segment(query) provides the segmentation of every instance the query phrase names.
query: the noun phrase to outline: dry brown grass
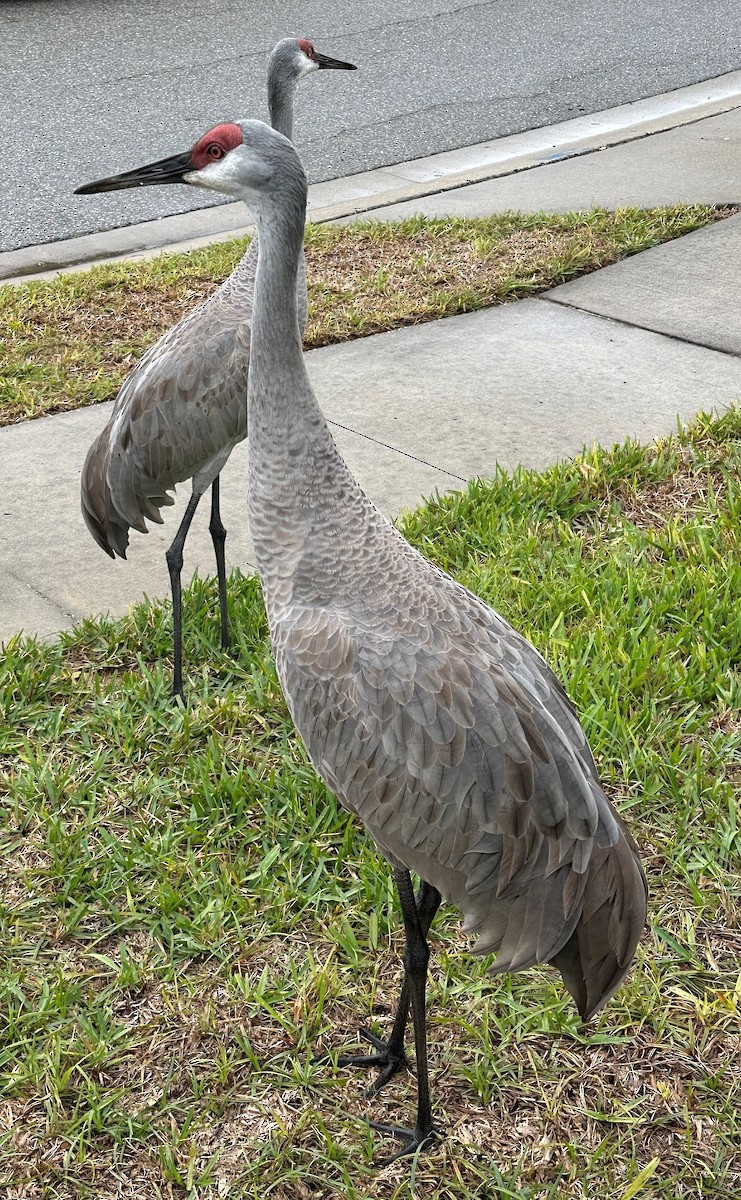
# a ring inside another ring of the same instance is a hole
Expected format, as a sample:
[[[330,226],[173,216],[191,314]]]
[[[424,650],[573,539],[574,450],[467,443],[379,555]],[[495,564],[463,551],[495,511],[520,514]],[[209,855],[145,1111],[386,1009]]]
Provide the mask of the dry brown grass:
[[[723,490],[725,480],[721,471],[710,472],[699,475],[694,472],[689,461],[682,462],[673,476],[637,492],[626,489],[619,491],[615,497],[624,519],[643,529],[661,529],[671,520],[690,520],[705,508],[710,494]]]
[[[308,228],[306,252],[310,295],[310,317],[304,345],[310,348],[484,307],[533,294],[732,213],[733,208],[681,207],[670,209],[560,215],[515,215],[465,221],[414,221]],[[0,382],[0,425],[62,411],[112,397],[144,351],[185,314],[207,297],[235,266],[247,243],[239,239],[187,254],[167,255],[156,260],[110,265],[16,288],[0,287],[0,324],[5,331],[0,347],[6,364]]]

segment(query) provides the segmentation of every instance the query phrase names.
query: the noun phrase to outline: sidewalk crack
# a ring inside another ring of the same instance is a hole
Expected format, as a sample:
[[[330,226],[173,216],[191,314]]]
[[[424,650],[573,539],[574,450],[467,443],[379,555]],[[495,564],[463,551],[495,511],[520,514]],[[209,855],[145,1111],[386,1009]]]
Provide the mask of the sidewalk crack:
[[[14,582],[27,589],[54,609],[74,623],[80,618],[61,605],[55,600],[32,582],[23,576],[18,574],[11,568],[6,567],[5,572]]]

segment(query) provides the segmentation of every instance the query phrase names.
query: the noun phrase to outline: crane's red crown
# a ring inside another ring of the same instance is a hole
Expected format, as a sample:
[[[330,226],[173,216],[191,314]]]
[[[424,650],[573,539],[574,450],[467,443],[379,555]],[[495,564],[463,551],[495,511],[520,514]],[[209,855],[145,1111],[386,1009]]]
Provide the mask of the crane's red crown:
[[[315,59],[315,50],[313,44],[308,39],[302,38],[297,38],[297,44],[302,51],[311,59]]]
[[[243,134],[239,125],[232,123],[223,123],[216,126],[202,136],[194,146],[192,152],[192,163],[196,169],[200,169],[212,162],[220,160],[230,151],[243,142]]]

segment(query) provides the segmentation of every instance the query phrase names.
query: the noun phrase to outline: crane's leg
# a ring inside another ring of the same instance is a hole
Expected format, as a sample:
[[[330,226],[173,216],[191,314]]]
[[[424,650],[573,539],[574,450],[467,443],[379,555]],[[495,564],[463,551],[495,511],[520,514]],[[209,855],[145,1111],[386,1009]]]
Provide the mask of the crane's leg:
[[[381,1068],[375,1081],[366,1090],[366,1096],[371,1097],[379,1093],[399,1069],[409,1065],[404,1049],[404,1039],[411,1000],[410,982],[406,973],[390,1036],[387,1042],[365,1028],[359,1031],[361,1037],[376,1049],[379,1053],[366,1055],[340,1055],[337,1060],[339,1066],[376,1067]],[[422,935],[425,939],[442,900],[440,892],[423,880],[416,898],[416,908]]]
[[[227,649],[229,645],[229,634],[227,602],[225,558],[225,548],[226,530],[221,520],[220,513],[220,479],[218,475],[212,484],[212,497],[211,514],[209,528],[212,539],[216,559],[221,629],[221,644],[223,649]]]
[[[426,980],[430,952],[420,919],[409,874],[404,868],[393,871],[404,918],[406,941],[404,958],[405,982],[409,985],[415,1041],[415,1051],[418,1086],[418,1100],[416,1121],[414,1130],[401,1126],[370,1122],[372,1129],[401,1138],[402,1149],[378,1165],[386,1165],[425,1146],[437,1133],[433,1124],[429,1089],[427,1055],[425,1000]]]
[[[190,498],[183,517],[174,539],[166,553],[166,559],[170,577],[173,609],[174,647],[174,663],[172,695],[185,702],[182,680],[182,620],[181,575],[183,563],[183,547],[201,496],[193,492]]]

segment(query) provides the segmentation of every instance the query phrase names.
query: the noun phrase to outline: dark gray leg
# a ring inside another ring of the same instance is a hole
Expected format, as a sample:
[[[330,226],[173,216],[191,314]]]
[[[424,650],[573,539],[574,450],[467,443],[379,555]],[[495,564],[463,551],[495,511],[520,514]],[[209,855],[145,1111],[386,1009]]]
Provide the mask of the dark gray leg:
[[[409,1066],[404,1049],[404,1038],[411,999],[409,976],[405,973],[404,983],[395,1016],[391,1034],[387,1042],[365,1028],[360,1030],[360,1036],[377,1050],[377,1054],[361,1055],[340,1055],[337,1061],[339,1066],[380,1067],[380,1071],[376,1079],[365,1092],[370,1097],[378,1093],[400,1068]],[[422,937],[426,938],[442,899],[438,890],[422,880],[415,902]]]
[[[173,696],[178,697],[185,703],[182,680],[182,613],[181,590],[181,574],[183,563],[183,547],[201,496],[193,493],[190,499],[174,539],[166,553],[166,559],[170,576],[173,612],[174,647]]]
[[[429,1089],[427,1055],[425,1002],[426,978],[430,951],[420,919],[409,874],[404,868],[393,872],[399,895],[405,924],[406,942],[404,958],[405,972],[405,986],[409,985],[415,1040],[415,1051],[418,1086],[418,1099],[416,1123],[413,1130],[400,1126],[370,1122],[372,1128],[402,1139],[402,1149],[378,1165],[386,1165],[425,1146],[437,1133],[433,1125]]]
[[[212,484],[212,495],[211,514],[209,528],[211,535],[216,559],[221,628],[221,644],[223,649],[227,649],[229,645],[229,634],[227,604],[225,556],[225,548],[226,530],[222,523],[220,515],[220,479],[218,475]]]

